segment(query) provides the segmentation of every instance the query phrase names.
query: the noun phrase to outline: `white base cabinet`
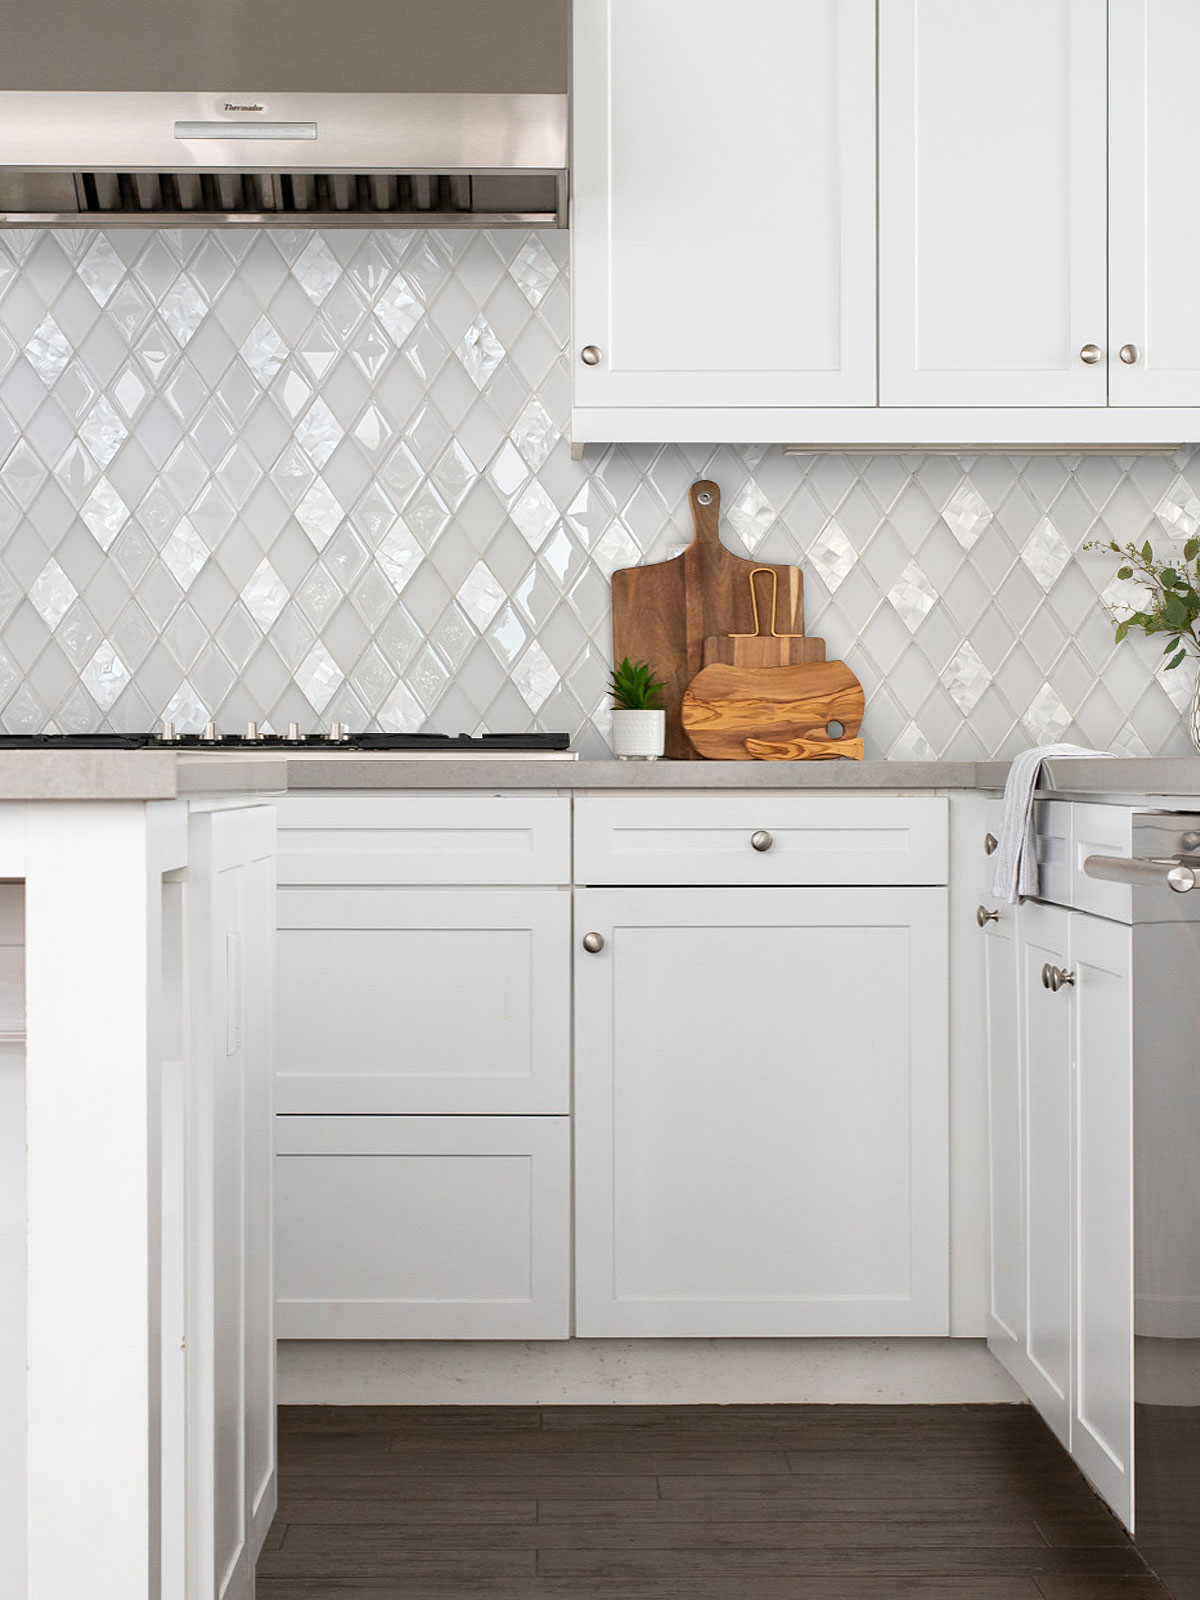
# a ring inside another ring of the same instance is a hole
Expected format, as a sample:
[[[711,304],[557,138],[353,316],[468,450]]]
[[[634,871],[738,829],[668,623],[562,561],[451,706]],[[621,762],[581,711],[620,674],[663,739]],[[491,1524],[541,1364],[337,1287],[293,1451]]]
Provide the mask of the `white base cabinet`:
[[[583,1336],[678,1336],[948,1333],[946,968],[946,891],[930,889],[587,889],[577,895],[576,927],[604,938],[601,952],[577,956],[576,1069],[576,1330]]]
[[[566,795],[386,793],[288,795],[280,804],[279,983],[277,1090],[277,1298],[279,1337],[302,1339],[560,1339],[570,1334],[570,800]]]
[[[1128,923],[1032,899],[1012,908],[985,897],[984,906],[1000,913],[987,927],[985,953],[988,971],[991,1231],[989,1347],[1027,1394],[1094,1485],[1127,1526],[1133,1526],[1133,1310],[1132,1173],[1133,933]],[[1110,807],[1055,805],[1043,808],[1039,828],[1043,889],[1073,900],[1112,896],[1110,911],[1128,916],[1128,889],[1083,878],[1076,861],[1094,848],[1088,841],[1098,832],[1115,839],[1123,821],[1128,852],[1129,813]]]

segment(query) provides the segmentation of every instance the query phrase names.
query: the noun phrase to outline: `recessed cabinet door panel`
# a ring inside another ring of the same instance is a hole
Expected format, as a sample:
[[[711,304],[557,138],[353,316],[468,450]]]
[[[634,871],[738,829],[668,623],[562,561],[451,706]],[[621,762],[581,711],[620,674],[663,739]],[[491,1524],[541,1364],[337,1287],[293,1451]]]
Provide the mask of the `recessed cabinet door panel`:
[[[1005,1365],[1019,1364],[1023,1357],[1026,1322],[1026,1229],[1022,1154],[1023,1100],[1019,1051],[1017,950],[1014,936],[1018,909],[996,901],[989,893],[985,898],[987,909],[998,909],[999,915],[984,931],[984,958],[986,975],[988,1093],[990,1139],[989,1192],[990,1207],[989,1342]]]
[[[885,406],[1100,406],[1106,404],[1106,0],[880,0],[880,403]],[[1079,354],[1089,343],[1098,349],[1094,365]]]
[[[569,1119],[551,1117],[284,1117],[278,1119],[276,1178],[278,1333],[281,1338],[391,1339],[562,1338],[569,1334]]]
[[[574,11],[572,276],[575,406],[842,406],[875,404],[875,6],[869,0],[608,0],[576,0]],[[581,361],[584,346],[599,352],[595,366]]]
[[[1071,963],[1075,973],[1076,1045],[1078,1068],[1077,1142],[1076,1321],[1078,1335],[1071,1453],[1125,1524],[1132,1526],[1132,1409],[1133,1319],[1132,1220],[1132,958],[1130,929],[1094,916],[1071,916]]]
[[[1200,252],[1200,162],[1197,158],[1196,67],[1200,57],[1200,9],[1193,0],[1110,0],[1110,51],[1114,66],[1110,91],[1110,398],[1113,405],[1193,406],[1200,402],[1200,299],[1195,291]]]
[[[576,1237],[578,1334],[607,1336],[672,1336],[942,1334],[948,1332],[946,946],[945,889],[586,890],[577,895],[576,930],[603,934],[603,950],[576,956]]]
[[[279,1003],[277,1101],[279,1111],[342,1113],[561,1113],[569,1110],[569,1002],[570,898],[567,890],[280,888],[278,902]]]
[[[1072,1155],[1073,1100],[1072,1069],[1072,990],[1067,986],[1053,993],[1042,981],[1043,967],[1068,968],[1068,911],[1027,900],[1021,908],[1020,931],[1021,979],[1024,997],[1026,1112],[1026,1208],[1028,1219],[1028,1284],[1027,1365],[1022,1379],[1032,1401],[1067,1448],[1070,1441],[1073,1250]]]

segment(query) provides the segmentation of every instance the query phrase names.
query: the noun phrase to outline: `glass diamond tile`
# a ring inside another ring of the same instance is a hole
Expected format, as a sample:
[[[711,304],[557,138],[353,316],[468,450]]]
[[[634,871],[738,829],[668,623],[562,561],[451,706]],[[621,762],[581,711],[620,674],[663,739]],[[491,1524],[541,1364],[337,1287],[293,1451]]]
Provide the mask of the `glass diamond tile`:
[[[30,589],[29,599],[48,629],[54,631],[77,598],[77,591],[56,560],[51,559],[47,563]]]
[[[163,561],[181,588],[185,590],[190,587],[208,558],[209,551],[193,525],[185,518],[180,521],[164,544],[161,552]]]
[[[66,367],[72,356],[71,346],[52,317],[48,314],[28,340],[25,351],[26,357],[47,388],[52,387]]]
[[[88,663],[81,675],[82,685],[101,709],[106,711],[110,709],[130,681],[129,670],[111,645],[106,640]]]
[[[1042,685],[1024,713],[1022,720],[1034,743],[1051,743],[1061,740],[1072,720],[1071,715],[1051,686],[1047,683]]]
[[[180,277],[173,284],[159,304],[159,313],[166,327],[181,346],[186,346],[202,323],[208,308],[198,290],[186,278]]]
[[[1024,563],[1046,592],[1052,588],[1071,558],[1069,549],[1053,523],[1044,516],[1038,523],[1020,553]]]
[[[99,305],[105,305],[124,276],[126,269],[124,263],[117,255],[106,236],[98,235],[77,268],[79,277]]]
[[[252,618],[263,632],[267,633],[288,602],[289,593],[268,560],[264,559],[256,569],[242,591],[242,600]]]
[[[132,340],[151,316],[153,309],[151,302],[134,281],[127,280],[119,289],[107,306],[107,316],[127,340]]]
[[[297,281],[315,305],[320,305],[330,293],[341,276],[342,268],[326,242],[318,233],[310,238],[292,265],[291,270]]]
[[[344,516],[344,511],[340,503],[321,479],[317,477],[295,508],[296,519],[302,525],[316,549],[323,549]]]
[[[917,562],[910,562],[888,594],[888,599],[907,627],[914,632],[937,601],[937,594]]]
[[[504,358],[505,352],[498,338],[484,317],[480,315],[473,322],[455,351],[468,375],[479,389],[483,389]]]
[[[295,428],[295,438],[312,462],[318,469],[326,463],[343,436],[343,430],[325,403],[318,397]]]

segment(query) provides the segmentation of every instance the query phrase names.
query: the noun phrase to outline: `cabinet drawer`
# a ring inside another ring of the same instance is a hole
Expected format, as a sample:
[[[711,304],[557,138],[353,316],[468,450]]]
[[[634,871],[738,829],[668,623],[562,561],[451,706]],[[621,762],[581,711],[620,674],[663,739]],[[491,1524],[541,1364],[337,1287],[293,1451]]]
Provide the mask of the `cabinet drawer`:
[[[755,886],[917,885],[946,883],[948,866],[948,810],[945,798],[814,798],[770,792],[709,796],[673,795],[583,797],[576,802],[575,882],[588,885]],[[752,837],[764,833],[770,836],[767,849],[754,848]]]
[[[570,880],[570,800],[564,796],[427,794],[415,795],[368,795],[350,793],[284,797],[278,808],[279,884],[478,884],[567,884]]]
[[[491,1117],[281,1117],[277,1118],[276,1203],[276,1331],[280,1338],[393,1339],[489,1339],[566,1338],[569,1333],[569,1119]]]
[[[570,894],[567,889],[424,889],[281,886],[277,903],[277,1109],[287,1113],[552,1114],[569,1111]]]

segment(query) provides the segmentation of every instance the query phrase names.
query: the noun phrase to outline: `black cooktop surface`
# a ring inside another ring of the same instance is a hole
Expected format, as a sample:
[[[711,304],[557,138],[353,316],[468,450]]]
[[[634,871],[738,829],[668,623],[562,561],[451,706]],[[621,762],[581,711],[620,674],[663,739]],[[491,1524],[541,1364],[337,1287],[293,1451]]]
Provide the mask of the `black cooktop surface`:
[[[508,752],[565,751],[570,747],[568,734],[533,732],[516,734],[450,735],[431,733],[349,733],[337,739],[318,733],[292,738],[267,733],[252,737],[231,734],[208,739],[198,734],[183,734],[167,741],[155,734],[15,734],[0,732],[0,749],[86,749],[109,750],[173,749],[192,751],[267,750],[410,751],[454,750]]]

